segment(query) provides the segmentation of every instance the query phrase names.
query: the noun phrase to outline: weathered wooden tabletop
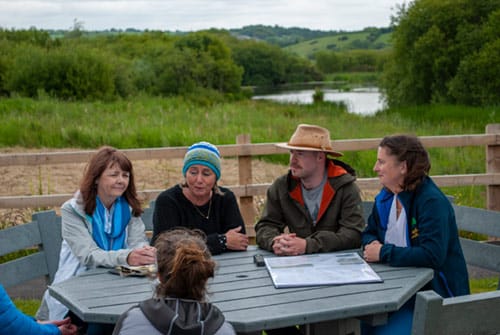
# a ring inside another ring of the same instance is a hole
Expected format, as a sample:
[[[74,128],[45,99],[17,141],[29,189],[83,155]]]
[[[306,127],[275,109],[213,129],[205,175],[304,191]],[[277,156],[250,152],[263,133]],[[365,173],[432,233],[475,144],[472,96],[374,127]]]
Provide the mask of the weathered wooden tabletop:
[[[256,267],[252,260],[255,253],[269,254],[252,246],[245,252],[231,252],[215,256],[218,266],[215,277],[209,283],[209,300],[222,310],[226,318],[239,333],[249,333],[260,330],[302,324],[314,324],[356,318],[362,318],[368,322],[377,323],[384,323],[388,313],[397,310],[421,288],[432,279],[433,271],[427,268],[398,268],[380,264],[371,264],[373,268],[384,281],[381,283],[285,288],[276,289],[265,267]],[[151,280],[141,277],[122,277],[111,274],[105,269],[96,269],[49,287],[50,294],[57,298],[83,320],[89,322],[115,323],[120,315],[133,305],[152,296],[154,284]]]

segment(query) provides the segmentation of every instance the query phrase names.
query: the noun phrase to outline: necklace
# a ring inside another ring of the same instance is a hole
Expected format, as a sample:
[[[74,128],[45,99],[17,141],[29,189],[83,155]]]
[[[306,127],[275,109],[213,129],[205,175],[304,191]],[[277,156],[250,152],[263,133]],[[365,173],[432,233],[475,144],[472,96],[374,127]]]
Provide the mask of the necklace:
[[[208,220],[210,215],[212,200],[212,198],[210,198],[209,204],[208,211],[206,215],[199,209],[199,207],[192,203],[193,205],[193,206],[198,213],[199,215]]]

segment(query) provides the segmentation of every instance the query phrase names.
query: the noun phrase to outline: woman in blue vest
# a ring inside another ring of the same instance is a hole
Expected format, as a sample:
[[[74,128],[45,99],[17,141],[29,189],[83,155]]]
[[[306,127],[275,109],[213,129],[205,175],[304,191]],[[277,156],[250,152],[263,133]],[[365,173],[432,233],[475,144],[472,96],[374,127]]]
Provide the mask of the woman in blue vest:
[[[361,236],[365,261],[387,263],[392,266],[403,266],[426,267],[434,269],[434,277],[425,289],[431,289],[444,297],[449,297],[469,294],[469,285],[467,269],[460,243],[453,207],[447,198],[428,175],[431,167],[429,156],[419,139],[415,136],[405,135],[386,136],[380,143],[374,168],[383,187],[375,199],[375,204],[368,220],[368,225]],[[387,325],[380,327],[362,327],[365,334],[410,334],[413,315],[414,298],[409,300],[399,311],[390,316]]]

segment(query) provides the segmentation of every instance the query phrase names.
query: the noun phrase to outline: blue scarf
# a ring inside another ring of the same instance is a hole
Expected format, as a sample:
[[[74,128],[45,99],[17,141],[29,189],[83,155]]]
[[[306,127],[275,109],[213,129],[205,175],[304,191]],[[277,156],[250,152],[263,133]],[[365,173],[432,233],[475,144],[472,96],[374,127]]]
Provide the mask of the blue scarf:
[[[98,196],[96,198],[96,208],[91,218],[93,232],[92,233],[93,239],[102,250],[117,250],[125,248],[126,229],[131,217],[129,205],[124,197],[117,198],[112,208],[112,212],[111,225],[106,226],[106,209],[100,200]]]

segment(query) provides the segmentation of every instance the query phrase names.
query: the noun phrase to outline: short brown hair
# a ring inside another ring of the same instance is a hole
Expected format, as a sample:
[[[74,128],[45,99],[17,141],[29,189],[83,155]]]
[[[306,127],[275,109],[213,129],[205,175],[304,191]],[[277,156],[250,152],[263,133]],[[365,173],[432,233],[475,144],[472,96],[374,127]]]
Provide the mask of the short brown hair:
[[[205,243],[205,234],[200,230],[195,230],[184,228],[178,228],[161,233],[157,238],[154,245],[157,250],[157,261],[158,275],[160,282],[155,290],[158,297],[171,297],[204,301],[206,293],[206,284],[208,279],[214,276],[216,263],[212,260],[211,255]]]
[[[137,217],[141,215],[143,211],[137,195],[132,164],[125,154],[110,146],[102,146],[91,158],[87,165],[82,179],[80,185],[80,190],[83,200],[85,213],[91,216],[94,212],[96,207],[97,188],[96,185],[97,180],[101,177],[102,173],[110,166],[117,164],[124,171],[129,173],[129,183],[124,195],[129,205],[132,209],[132,214]]]
[[[393,135],[384,137],[378,147],[386,148],[389,155],[395,156],[398,161],[402,162],[406,161],[407,169],[408,173],[406,174],[402,185],[400,185],[403,190],[410,191],[414,190],[423,179],[430,172],[431,165],[428,153],[418,138],[413,135]]]

